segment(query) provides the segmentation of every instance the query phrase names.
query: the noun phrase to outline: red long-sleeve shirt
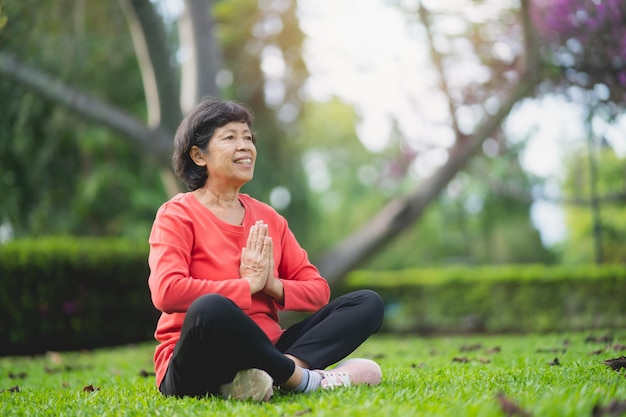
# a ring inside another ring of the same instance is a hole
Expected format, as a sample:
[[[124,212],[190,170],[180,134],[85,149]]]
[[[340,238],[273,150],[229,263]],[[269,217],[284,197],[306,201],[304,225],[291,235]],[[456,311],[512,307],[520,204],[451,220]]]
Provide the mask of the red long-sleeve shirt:
[[[159,343],[154,356],[157,387],[162,382],[175,345],[179,338],[186,310],[197,297],[211,293],[218,293],[235,302],[266,334],[275,344],[284,330],[278,325],[278,309],[312,312],[317,310],[329,301],[330,291],[326,280],[321,277],[317,268],[311,264],[305,251],[301,247],[288,227],[287,221],[271,207],[245,194],[240,194],[239,199],[245,209],[243,225],[234,225],[222,221],[198,201],[192,193],[181,193],[162,205],[157,212],[149,239],[150,247],[149,259],[150,273],[148,281],[153,303],[162,313],[156,328],[155,337]],[[241,252],[246,243],[250,227],[259,219],[269,226],[269,234],[272,238],[275,263],[274,275],[282,281],[284,288],[284,303],[279,303],[263,293],[251,295],[248,282],[240,278],[239,272]]]

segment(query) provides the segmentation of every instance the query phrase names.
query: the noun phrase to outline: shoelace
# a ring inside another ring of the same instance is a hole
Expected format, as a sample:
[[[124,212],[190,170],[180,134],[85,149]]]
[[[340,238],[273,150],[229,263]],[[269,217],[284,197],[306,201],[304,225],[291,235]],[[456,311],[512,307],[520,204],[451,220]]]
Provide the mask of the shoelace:
[[[350,387],[351,383],[349,374],[344,372],[323,372],[324,379],[327,383],[324,389],[333,389],[336,387]]]

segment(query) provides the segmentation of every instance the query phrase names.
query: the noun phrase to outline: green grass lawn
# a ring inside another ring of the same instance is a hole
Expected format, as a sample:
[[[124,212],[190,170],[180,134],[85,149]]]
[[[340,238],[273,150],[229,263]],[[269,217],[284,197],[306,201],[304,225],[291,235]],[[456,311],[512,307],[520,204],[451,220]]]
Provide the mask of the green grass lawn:
[[[42,356],[0,358],[0,416],[197,416],[225,415],[240,416],[368,416],[455,416],[611,416],[626,415],[626,411],[609,412],[609,404],[626,405],[626,380],[624,370],[616,371],[603,362],[626,354],[626,330],[611,332],[592,332],[549,335],[445,337],[427,338],[380,335],[369,340],[353,355],[373,358],[381,364],[384,376],[383,383],[375,387],[357,387],[332,391],[322,391],[307,395],[276,394],[269,402],[261,404],[218,399],[164,398],[157,392],[152,371],[153,343],[85,352],[51,353]]]

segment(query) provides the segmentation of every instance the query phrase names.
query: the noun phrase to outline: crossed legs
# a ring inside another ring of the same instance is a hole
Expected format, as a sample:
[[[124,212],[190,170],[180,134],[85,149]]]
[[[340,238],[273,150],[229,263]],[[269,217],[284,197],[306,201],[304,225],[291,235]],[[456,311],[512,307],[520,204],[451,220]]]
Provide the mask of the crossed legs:
[[[220,386],[231,381],[239,371],[252,368],[260,369],[268,373],[276,384],[288,389],[298,386],[302,378],[302,369],[323,369],[347,356],[380,327],[383,316],[383,303],[377,294],[368,290],[362,290],[339,297],[312,315],[287,329],[274,346],[259,327],[240,309],[231,301],[219,294],[208,294],[197,299],[188,309],[181,331],[181,336],[176,346],[166,374],[159,388],[164,395],[183,396],[201,396],[219,393]]]

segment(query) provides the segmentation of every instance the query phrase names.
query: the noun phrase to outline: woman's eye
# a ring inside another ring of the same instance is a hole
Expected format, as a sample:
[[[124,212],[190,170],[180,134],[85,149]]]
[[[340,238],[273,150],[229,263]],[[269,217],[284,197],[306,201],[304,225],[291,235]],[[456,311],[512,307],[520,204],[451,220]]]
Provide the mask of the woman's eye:
[[[245,136],[245,140],[252,141],[252,136]]]
[[[233,135],[228,135],[225,139],[231,140],[235,138],[234,137]]]

